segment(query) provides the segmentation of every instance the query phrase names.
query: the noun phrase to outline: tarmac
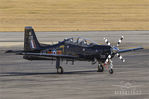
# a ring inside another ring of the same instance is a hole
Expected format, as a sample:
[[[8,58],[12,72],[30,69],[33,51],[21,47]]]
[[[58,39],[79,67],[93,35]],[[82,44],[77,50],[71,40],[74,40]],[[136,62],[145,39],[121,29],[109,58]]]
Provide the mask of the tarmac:
[[[127,61],[124,63],[116,57],[113,60],[114,70],[114,74],[109,74],[109,72],[105,70],[105,71],[101,73],[97,72],[97,64],[93,65],[88,62],[84,62],[76,61],[73,66],[71,62],[67,64],[65,61],[60,64],[64,69],[64,74],[56,74],[55,62],[49,61],[31,61],[25,60],[20,56],[12,54],[5,54],[4,52],[9,49],[14,50],[18,50],[23,49],[23,44],[24,36],[23,38],[24,32],[0,32],[0,99],[149,99],[149,31],[90,31],[86,32],[37,32],[37,37],[41,43],[42,42],[49,43],[63,40],[65,38],[79,36],[88,38],[95,41],[100,44],[104,44],[104,37],[108,38],[114,46],[122,34],[124,35],[124,39],[120,47],[121,48],[126,48],[142,46],[145,49],[137,51],[121,54]]]

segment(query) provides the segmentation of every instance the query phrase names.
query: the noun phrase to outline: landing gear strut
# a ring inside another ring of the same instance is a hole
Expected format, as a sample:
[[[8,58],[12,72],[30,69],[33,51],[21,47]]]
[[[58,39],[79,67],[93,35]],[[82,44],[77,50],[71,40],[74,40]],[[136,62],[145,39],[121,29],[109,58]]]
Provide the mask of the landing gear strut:
[[[98,63],[98,68],[97,72],[103,72],[104,70],[104,69],[103,65],[99,64]]]
[[[56,64],[57,74],[63,74],[64,70],[63,69],[60,65],[60,58],[56,58]]]

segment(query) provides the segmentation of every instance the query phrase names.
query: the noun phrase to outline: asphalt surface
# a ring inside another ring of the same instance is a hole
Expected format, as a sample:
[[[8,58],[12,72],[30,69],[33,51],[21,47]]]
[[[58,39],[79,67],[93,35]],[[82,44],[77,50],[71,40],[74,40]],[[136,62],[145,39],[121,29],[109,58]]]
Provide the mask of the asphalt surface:
[[[149,99],[149,49],[148,51],[149,43],[149,31],[96,31],[92,32],[37,32],[37,36],[41,42],[54,42],[62,40],[69,37],[76,36],[86,37],[95,41],[99,43],[104,44],[103,37],[107,37],[114,44],[115,44],[123,32],[125,38],[120,46],[125,48],[130,47],[136,47],[141,46],[145,47],[145,49],[138,51],[122,54],[126,60],[126,63],[122,63],[116,56],[113,60],[114,68],[114,74],[109,74],[107,70],[102,73],[97,72],[97,64],[93,65],[88,62],[77,62],[73,65],[71,65],[71,62],[67,64],[64,62],[61,63],[64,69],[65,73],[61,75],[62,74],[56,74],[55,62],[47,61],[28,61],[21,58],[23,57],[11,54],[5,54],[4,52],[9,49],[15,50],[18,49],[18,50],[23,48],[23,32],[0,32],[0,99],[60,99]],[[10,46],[9,43],[13,43]]]

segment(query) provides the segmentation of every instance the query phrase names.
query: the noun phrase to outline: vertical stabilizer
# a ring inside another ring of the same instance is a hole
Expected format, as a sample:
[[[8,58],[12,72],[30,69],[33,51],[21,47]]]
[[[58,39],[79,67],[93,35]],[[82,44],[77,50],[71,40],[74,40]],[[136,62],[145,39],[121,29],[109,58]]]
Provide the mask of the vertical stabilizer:
[[[24,40],[24,51],[29,51],[38,50],[40,47],[40,45],[37,39],[33,28],[29,26],[27,27],[25,27]]]

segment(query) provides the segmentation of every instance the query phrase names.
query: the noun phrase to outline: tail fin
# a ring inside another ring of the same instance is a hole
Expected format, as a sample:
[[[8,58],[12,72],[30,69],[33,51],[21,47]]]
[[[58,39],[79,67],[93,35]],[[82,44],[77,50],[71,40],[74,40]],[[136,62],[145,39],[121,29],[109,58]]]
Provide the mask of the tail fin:
[[[24,40],[24,51],[29,51],[38,50],[40,48],[40,44],[37,39],[33,28],[31,27],[25,27]]]

